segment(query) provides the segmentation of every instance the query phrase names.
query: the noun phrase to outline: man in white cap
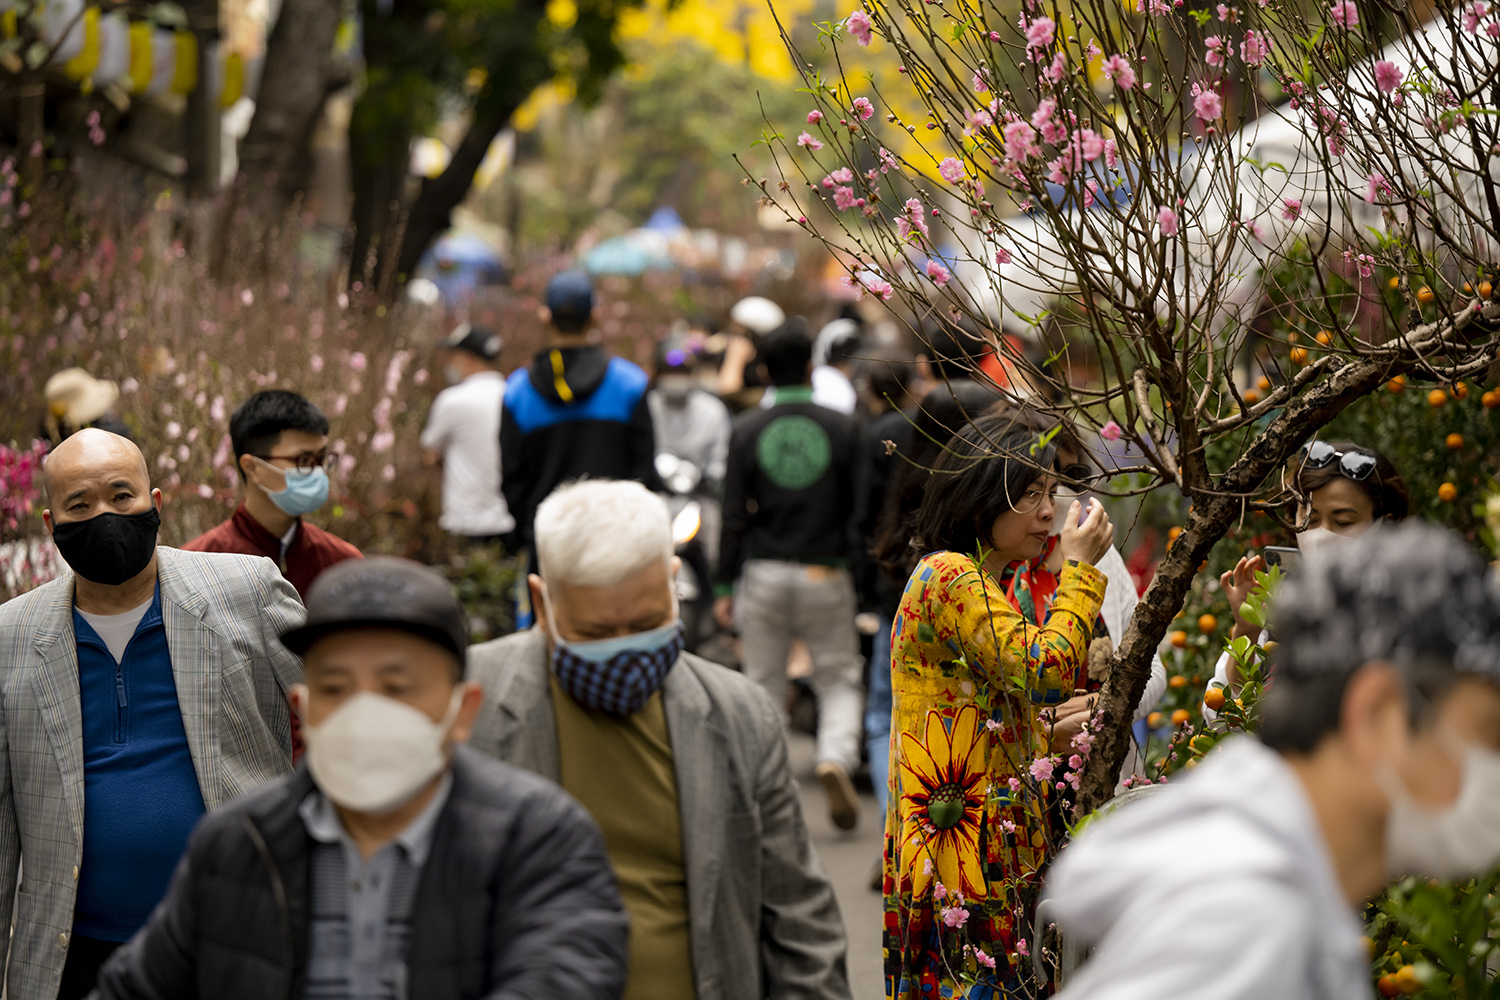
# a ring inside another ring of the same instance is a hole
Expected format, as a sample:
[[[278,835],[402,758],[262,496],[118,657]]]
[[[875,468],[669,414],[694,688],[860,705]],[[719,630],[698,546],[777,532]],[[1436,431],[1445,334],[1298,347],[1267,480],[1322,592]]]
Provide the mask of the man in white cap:
[[[785,323],[786,316],[782,308],[769,299],[759,296],[751,296],[739,300],[731,309],[726,333],[731,337],[720,368],[719,383],[720,397],[736,412],[758,405],[764,387],[756,370],[760,339]]]
[[[851,377],[861,341],[861,328],[856,320],[841,316],[828,323],[818,332],[813,345],[813,369],[811,374],[812,402],[852,416],[858,407],[858,395]]]
[[[44,434],[54,447],[75,432],[86,427],[96,427],[129,438],[128,428],[111,412],[121,392],[114,381],[97,379],[81,368],[74,367],[59,371],[50,377],[43,388],[48,410],[43,422]]]

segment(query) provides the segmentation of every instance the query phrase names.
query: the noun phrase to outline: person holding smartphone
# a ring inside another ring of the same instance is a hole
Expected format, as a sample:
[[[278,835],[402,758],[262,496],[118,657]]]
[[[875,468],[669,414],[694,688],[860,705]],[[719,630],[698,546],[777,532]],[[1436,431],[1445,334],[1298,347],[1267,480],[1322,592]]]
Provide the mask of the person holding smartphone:
[[[1389,459],[1374,449],[1348,441],[1332,442],[1314,441],[1306,445],[1292,466],[1296,492],[1303,499],[1297,502],[1296,523],[1302,526],[1295,537],[1297,547],[1303,554],[1329,546],[1337,546],[1365,533],[1377,521],[1400,522],[1411,512],[1408,488]],[[1233,569],[1222,574],[1220,582],[1234,616],[1230,639],[1249,637],[1263,641],[1269,637],[1240,616],[1240,610],[1253,590],[1256,572],[1267,568],[1264,555],[1243,556]],[[1216,684],[1226,687],[1230,697],[1237,697],[1241,683],[1237,666],[1227,652],[1220,655],[1210,687]],[[1213,721],[1218,713],[1203,705],[1204,721]]]

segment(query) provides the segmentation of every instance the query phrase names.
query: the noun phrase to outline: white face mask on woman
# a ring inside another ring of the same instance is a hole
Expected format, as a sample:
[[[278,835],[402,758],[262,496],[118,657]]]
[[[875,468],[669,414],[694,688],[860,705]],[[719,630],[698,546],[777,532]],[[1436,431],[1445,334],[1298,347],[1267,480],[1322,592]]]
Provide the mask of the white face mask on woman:
[[[1355,536],[1342,535],[1322,526],[1303,530],[1295,535],[1295,540],[1297,547],[1303,555],[1308,555],[1316,551],[1321,551],[1328,547],[1345,543],[1351,540]]]
[[[1076,491],[1070,487],[1059,483],[1055,488],[1054,501],[1054,517],[1050,531],[1050,535],[1059,536],[1065,525],[1066,517],[1071,503],[1075,500],[1079,501],[1083,510],[1080,516],[1086,516],[1089,492],[1085,491]]]
[[[1446,879],[1466,878],[1487,871],[1500,860],[1500,751],[1466,742],[1450,731],[1443,734],[1451,755],[1462,763],[1463,773],[1458,796],[1450,806],[1431,811],[1415,800],[1401,778],[1388,763],[1378,777],[1390,803],[1386,826],[1387,869],[1392,878],[1413,875]]]
[[[354,694],[316,726],[304,725],[302,731],[309,771],[320,790],[336,804],[354,812],[378,815],[392,812],[409,802],[447,766],[446,740],[463,699],[462,687],[455,690],[444,718],[436,723],[421,710],[387,697],[364,691]]]

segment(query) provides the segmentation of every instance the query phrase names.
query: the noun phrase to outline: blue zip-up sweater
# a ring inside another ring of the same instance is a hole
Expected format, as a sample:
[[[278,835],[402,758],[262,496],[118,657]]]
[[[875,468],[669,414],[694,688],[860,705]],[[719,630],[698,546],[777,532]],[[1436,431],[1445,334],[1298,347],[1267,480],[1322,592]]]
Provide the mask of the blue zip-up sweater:
[[[654,466],[655,448],[653,425],[646,397],[649,379],[643,369],[596,346],[551,348],[537,352],[529,368],[517,370],[507,379],[500,430],[502,489],[522,542],[530,544],[536,507],[559,485],[580,478],[637,480],[654,490],[662,488]]]
[[[78,661],[84,760],[84,835],[74,915],[74,933],[107,941],[126,941],[142,926],[164,894],[190,834],[205,808],[180,711],[164,625],[159,584],[151,607],[141,619],[118,665],[104,642],[76,609],[73,614]]]

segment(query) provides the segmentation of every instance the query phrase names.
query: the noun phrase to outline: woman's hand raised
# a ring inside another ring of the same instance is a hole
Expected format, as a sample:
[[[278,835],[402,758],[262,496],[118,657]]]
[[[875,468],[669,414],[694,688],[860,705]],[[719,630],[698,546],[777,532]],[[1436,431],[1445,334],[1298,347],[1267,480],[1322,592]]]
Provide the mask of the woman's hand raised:
[[[1079,525],[1080,502],[1076,500],[1071,502],[1059,540],[1059,548],[1064,559],[1070,559],[1093,565],[1109,550],[1113,543],[1113,526],[1102,505],[1091,497],[1087,517]]]

